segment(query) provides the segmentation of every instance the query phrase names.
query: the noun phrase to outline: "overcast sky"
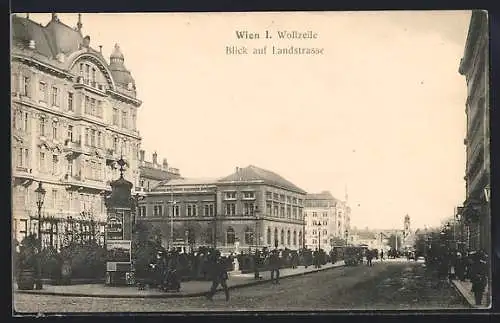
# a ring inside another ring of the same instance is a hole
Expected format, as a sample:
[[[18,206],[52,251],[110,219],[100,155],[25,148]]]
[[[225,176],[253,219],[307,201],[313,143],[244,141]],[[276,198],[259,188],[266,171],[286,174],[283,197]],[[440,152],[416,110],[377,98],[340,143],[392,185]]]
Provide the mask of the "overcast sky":
[[[328,190],[336,197],[343,198],[347,186],[352,212],[352,226],[377,228],[403,228],[403,215],[410,214],[413,228],[438,225],[442,219],[452,216],[454,207],[465,200],[465,113],[466,79],[457,72],[462,57],[470,16],[470,11],[458,12],[408,12],[181,14],[83,14],[83,34],[91,36],[91,46],[97,49],[102,44],[104,56],[108,59],[115,43],[120,43],[126,63],[136,81],[139,98],[144,101],[138,115],[138,124],[147,158],[154,150],[158,152],[160,160],[164,157],[186,177],[216,177],[231,174],[236,166],[243,167],[251,164],[277,172],[309,192]],[[324,55],[315,57],[299,56],[227,56],[224,48],[229,45],[324,47]],[[263,32],[267,29],[273,34],[279,30],[312,31],[318,33],[318,39],[289,41],[259,39],[248,41],[236,40],[235,30]],[[58,14],[61,21],[72,26],[76,26],[77,14]],[[50,14],[31,14],[32,19],[45,24],[50,20]]]

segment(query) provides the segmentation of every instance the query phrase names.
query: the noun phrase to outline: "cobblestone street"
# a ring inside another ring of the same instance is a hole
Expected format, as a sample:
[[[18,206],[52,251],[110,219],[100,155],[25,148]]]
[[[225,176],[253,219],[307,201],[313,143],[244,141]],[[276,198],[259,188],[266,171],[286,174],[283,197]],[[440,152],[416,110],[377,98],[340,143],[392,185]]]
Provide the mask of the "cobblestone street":
[[[226,302],[221,291],[210,302],[203,297],[159,299],[117,299],[108,299],[84,297],[67,297],[40,295],[33,295],[14,293],[14,308],[19,312],[156,312],[179,311],[240,311],[265,310],[269,311],[292,310],[302,311],[307,310],[365,310],[374,309],[383,310],[468,308],[468,304],[463,299],[448,282],[441,282],[420,263],[408,262],[375,263],[373,267],[362,266],[338,268],[304,276],[283,279],[279,285],[266,284],[232,290],[230,302]]]

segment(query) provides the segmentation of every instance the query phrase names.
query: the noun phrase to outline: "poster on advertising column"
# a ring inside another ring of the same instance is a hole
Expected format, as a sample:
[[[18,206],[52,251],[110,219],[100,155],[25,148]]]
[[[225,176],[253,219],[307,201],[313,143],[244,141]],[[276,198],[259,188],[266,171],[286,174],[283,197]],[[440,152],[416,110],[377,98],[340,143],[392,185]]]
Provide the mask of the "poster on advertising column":
[[[106,230],[106,239],[107,241],[112,240],[122,240],[124,239],[123,232],[124,234],[123,225],[124,215],[122,211],[115,211],[108,213],[108,214]]]
[[[106,242],[107,256],[107,262],[122,263],[127,263],[131,262],[131,240],[112,240]]]

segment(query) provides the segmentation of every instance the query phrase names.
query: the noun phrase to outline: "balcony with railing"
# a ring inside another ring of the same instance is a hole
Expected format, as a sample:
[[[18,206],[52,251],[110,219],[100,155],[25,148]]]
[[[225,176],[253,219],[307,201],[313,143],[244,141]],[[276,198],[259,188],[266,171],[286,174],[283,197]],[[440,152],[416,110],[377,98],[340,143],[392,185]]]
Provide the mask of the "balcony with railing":
[[[71,152],[79,154],[84,153],[84,149],[82,145],[81,138],[80,136],[77,140],[73,140],[67,139],[64,141],[64,146],[63,150],[66,151],[71,151]]]

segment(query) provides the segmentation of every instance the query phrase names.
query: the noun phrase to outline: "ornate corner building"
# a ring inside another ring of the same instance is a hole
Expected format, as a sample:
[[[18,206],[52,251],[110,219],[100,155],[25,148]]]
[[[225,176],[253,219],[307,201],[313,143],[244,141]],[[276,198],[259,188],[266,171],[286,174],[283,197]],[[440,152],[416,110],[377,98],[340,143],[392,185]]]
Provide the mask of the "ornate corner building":
[[[11,86],[12,148],[13,235],[19,242],[28,232],[36,232],[37,212],[34,189],[40,181],[46,190],[42,213],[42,240],[57,246],[60,233],[67,229],[67,218],[77,219],[83,215],[89,215],[96,221],[105,221],[104,195],[112,189],[108,183],[119,176],[116,161],[122,155],[128,166],[125,176],[137,186],[139,179],[138,153],[141,139],[136,126],[137,113],[141,103],[136,94],[135,81],[125,66],[124,56],[116,44],[108,63],[102,54],[102,45],[98,51],[91,47],[90,37],[82,35],[82,21],[79,13],[77,26],[73,28],[61,22],[56,14],[52,14],[52,20],[45,26],[19,15],[12,15]],[[84,220],[80,225],[86,226]]]
[[[475,250],[482,248],[488,251],[491,245],[490,238],[491,224],[490,215],[489,196],[490,172],[489,87],[488,21],[487,12],[477,10],[472,13],[463,57],[460,63],[459,72],[466,78],[467,86],[466,114],[467,118],[467,133],[464,142],[466,146],[466,174],[464,178],[466,182],[466,199],[464,203],[462,218],[466,228],[466,234],[465,241],[470,249]]]

